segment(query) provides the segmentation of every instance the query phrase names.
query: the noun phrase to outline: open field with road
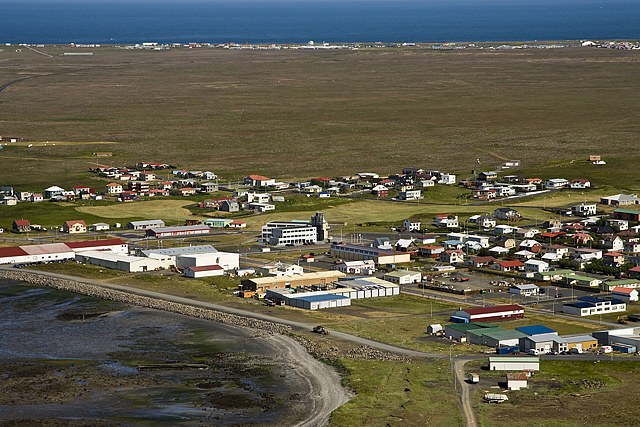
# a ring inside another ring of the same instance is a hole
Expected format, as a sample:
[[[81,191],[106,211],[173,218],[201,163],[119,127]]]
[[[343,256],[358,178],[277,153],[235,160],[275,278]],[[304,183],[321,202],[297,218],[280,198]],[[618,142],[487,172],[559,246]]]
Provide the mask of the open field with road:
[[[212,169],[226,179],[254,173],[285,179],[374,171],[388,175],[407,165],[458,172],[462,177],[479,168],[492,168],[509,158],[521,159],[527,171],[543,178],[589,172],[595,182],[630,190],[638,187],[638,180],[626,171],[639,155],[636,150],[639,75],[637,71],[639,52],[585,48],[497,51],[435,51],[417,48],[319,52],[289,51],[233,51],[218,49],[178,49],[144,52],[106,47],[95,49],[94,56],[63,57],[64,46],[48,46],[43,49],[52,59],[27,50],[0,52],[0,82],[5,83],[24,77],[39,76],[8,86],[0,95],[0,105],[3,112],[0,135],[24,138],[25,142],[66,141],[63,145],[6,146],[0,158],[0,166],[7,171],[20,158],[22,173],[4,177],[3,184],[43,188],[54,182],[60,186],[92,183],[86,169],[95,162],[92,151],[113,151],[114,157],[99,160],[105,164],[123,165],[148,160],[197,169]],[[570,160],[582,160],[594,152],[603,155],[608,164],[597,168]]]

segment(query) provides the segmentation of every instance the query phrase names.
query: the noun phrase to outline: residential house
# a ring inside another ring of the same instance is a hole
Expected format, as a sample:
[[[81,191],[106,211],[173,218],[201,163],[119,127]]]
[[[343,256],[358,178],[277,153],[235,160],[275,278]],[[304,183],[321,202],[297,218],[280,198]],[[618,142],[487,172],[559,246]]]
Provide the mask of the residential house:
[[[490,266],[492,263],[497,262],[495,258],[491,256],[480,256],[476,257],[472,257],[468,259],[464,262],[464,264],[475,268],[481,268]]]
[[[546,253],[542,257],[543,260],[550,261],[557,261],[561,259],[565,256],[569,256],[569,248],[565,246],[561,245],[557,245],[548,245],[546,249]]]
[[[542,227],[548,229],[559,229],[562,227],[562,223],[560,220],[556,219],[548,219],[543,223]]]
[[[607,219],[606,222],[607,225],[612,227],[616,227],[620,231],[625,231],[629,229],[629,222],[625,220],[611,219]]]
[[[418,248],[418,247],[415,242],[411,239],[400,239],[396,242],[395,246],[395,250],[397,251],[404,252],[416,252],[417,254]]]
[[[492,264],[491,269],[506,272],[520,271],[524,269],[524,263],[518,260],[511,260],[509,261],[500,261]]]
[[[506,207],[502,207],[497,209],[494,212],[494,217],[497,219],[511,221],[509,220],[514,220],[520,217],[520,216],[516,210]]]
[[[65,221],[62,226],[62,232],[71,234],[86,233],[87,231],[87,226],[83,220],[73,220],[71,221]]]
[[[541,252],[542,248],[541,244],[534,240],[528,239],[523,241],[522,241],[518,247],[522,250],[526,250],[532,252],[536,254]]]
[[[132,191],[122,191],[118,196],[120,200],[124,202],[133,201],[138,198],[138,194],[136,192]]]
[[[210,182],[208,182],[200,184],[200,191],[208,193],[218,191],[218,184]]]
[[[439,184],[452,185],[456,184],[456,175],[454,174],[450,174],[444,173],[440,175],[440,178],[438,182]]]
[[[583,245],[588,244],[588,243],[593,241],[593,237],[589,234],[585,233],[576,233],[572,238],[573,243],[577,245]]]
[[[406,191],[401,191],[398,196],[399,201],[400,200],[418,200],[423,198],[422,193],[421,195],[421,190],[408,190]]]
[[[431,245],[427,245],[425,246],[420,246],[418,249],[418,254],[422,256],[426,256],[434,258],[438,258],[443,251],[444,253],[444,247],[440,246]]]
[[[497,190],[494,188],[480,188],[482,189],[477,189],[473,190],[473,197],[478,199],[483,200],[495,199],[497,195]]]
[[[494,227],[496,226],[496,222],[494,218],[492,216],[488,215],[477,215],[470,217],[471,222],[472,222],[481,227],[485,228]]]
[[[502,237],[497,237],[494,241],[495,244],[502,247],[506,249],[510,249],[515,247],[516,246],[516,242],[514,239],[507,236],[500,236]]]
[[[5,196],[0,200],[0,204],[5,205],[12,206],[17,205],[18,200],[16,197],[10,196]]]
[[[479,180],[489,182],[497,179],[498,177],[497,173],[493,171],[488,171],[490,172],[481,172],[478,177]]]
[[[608,235],[608,236],[600,242],[612,251],[622,251],[624,248],[624,242],[619,236],[613,235]]]
[[[421,224],[421,220],[420,220],[416,218],[411,218],[404,220],[403,225],[402,227],[404,231],[420,231]]]
[[[387,187],[383,185],[376,185],[376,186],[372,188],[371,192],[374,196],[379,197],[387,197],[388,195],[388,191],[389,191]]]
[[[55,196],[63,194],[65,190],[62,188],[57,186],[53,186],[46,189],[45,190],[45,198],[49,199]]]
[[[625,263],[625,259],[623,254],[616,252],[609,252],[603,254],[603,264],[614,268],[618,268],[619,267]]]
[[[590,188],[591,184],[589,180],[583,179],[575,179],[571,181],[569,185],[571,189],[583,189]]]
[[[541,260],[532,259],[528,259],[524,264],[525,264],[525,273],[539,273],[543,272],[548,271],[550,265],[546,262]]]
[[[220,211],[229,212],[237,212],[241,209],[240,208],[238,201],[234,199],[230,200],[225,200],[221,201],[219,205],[219,209]]]
[[[515,236],[519,238],[531,239],[541,232],[540,231],[536,229],[517,228],[515,232]]]
[[[440,215],[436,215],[435,218],[434,225],[438,227],[456,228],[459,226],[458,219],[458,215],[446,214],[442,214]]]
[[[525,249],[514,253],[514,256],[518,259],[526,260],[534,258],[536,255],[535,253]]]
[[[43,195],[40,193],[33,193],[31,196],[31,202],[35,203],[38,202],[42,202],[44,199]]]
[[[193,188],[185,187],[187,188],[182,188],[178,190],[181,194],[183,196],[191,196],[196,194],[196,190],[197,189]]]
[[[563,304],[563,312],[569,314],[584,316],[626,311],[626,303],[623,301],[615,299],[606,299],[595,297],[584,296],[578,298],[578,302],[572,303],[567,303]]]
[[[110,225],[106,223],[97,223],[92,225],[92,230],[97,232],[102,231],[107,231],[110,229]]]
[[[545,187],[550,189],[561,188],[565,187],[569,185],[569,181],[565,179],[550,179],[545,182]]]
[[[624,246],[623,248],[624,252],[633,253],[633,254],[640,253],[640,239],[637,237],[631,237],[624,239]]]
[[[110,183],[106,185],[106,193],[109,194],[118,194],[122,192],[124,187],[120,184],[116,183]]]
[[[580,216],[591,216],[596,214],[596,203],[583,203],[585,202],[581,203],[582,204],[572,206],[571,209],[572,214]]]
[[[143,181],[152,181],[156,179],[156,177],[155,173],[151,172],[141,172],[139,175],[139,179]]]
[[[12,225],[12,229],[17,232],[27,232],[31,231],[31,226],[28,220],[15,220]]]
[[[464,260],[464,254],[462,250],[458,249],[448,250],[441,253],[439,260],[442,262],[453,264],[462,263]]]
[[[424,188],[431,187],[435,186],[435,182],[432,180],[422,180],[417,183],[417,187],[420,188]]]

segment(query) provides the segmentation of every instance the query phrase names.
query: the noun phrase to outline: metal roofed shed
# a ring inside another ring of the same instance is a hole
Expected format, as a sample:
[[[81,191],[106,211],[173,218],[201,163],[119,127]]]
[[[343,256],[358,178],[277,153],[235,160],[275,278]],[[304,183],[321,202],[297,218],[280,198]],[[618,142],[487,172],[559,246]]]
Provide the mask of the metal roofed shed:
[[[481,337],[481,344],[494,348],[515,346],[519,345],[520,339],[527,336],[523,333],[518,331],[510,330],[500,330],[496,329],[491,329],[483,333]]]
[[[507,385],[508,390],[518,390],[522,388],[527,388],[527,375],[524,373],[506,373]]]
[[[523,356],[496,356],[494,357],[489,357],[489,370],[494,371],[503,371],[507,370],[514,371],[535,370],[539,370],[539,357]]]
[[[526,352],[531,349],[537,350],[543,354],[554,352],[568,351],[568,348],[566,340],[554,333],[534,335],[524,337],[521,342],[521,350]]]
[[[466,318],[471,322],[478,321],[486,321],[507,320],[523,318],[524,316],[524,308],[516,304],[512,305],[498,306],[482,308],[473,308],[456,311],[455,316]]]
[[[578,336],[568,337],[563,337],[567,344],[569,350],[574,347],[580,349],[584,350],[595,349],[598,347],[598,340],[590,335],[582,335]]]
[[[159,249],[152,249],[142,250],[141,253],[145,256],[150,256],[150,254],[157,254],[165,256],[175,256],[188,254],[207,253],[214,253],[218,252],[213,245],[201,245],[197,246],[193,246],[173,248]]]
[[[310,295],[297,297],[291,296],[289,298],[289,305],[300,308],[310,310],[315,310],[320,309],[342,307],[351,305],[351,299],[348,297],[340,295],[321,294],[319,295]]]

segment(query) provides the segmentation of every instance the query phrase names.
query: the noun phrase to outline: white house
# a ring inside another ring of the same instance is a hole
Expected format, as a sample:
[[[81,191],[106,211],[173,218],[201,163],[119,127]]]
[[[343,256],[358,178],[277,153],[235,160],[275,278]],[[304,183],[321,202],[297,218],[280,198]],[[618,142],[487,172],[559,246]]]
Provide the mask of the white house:
[[[545,182],[545,187],[548,188],[561,188],[565,187],[569,185],[569,181],[565,179],[550,179]]]
[[[530,259],[525,262],[525,273],[539,273],[543,272],[548,271],[550,265],[546,262],[541,260],[531,259]]]
[[[570,182],[570,188],[573,189],[583,189],[590,188],[591,184],[589,180],[583,179],[575,179]]]
[[[506,207],[500,207],[502,208],[497,208],[494,212],[494,216],[496,219],[507,220],[512,220],[517,218],[520,216],[516,210]]]
[[[563,304],[563,312],[569,314],[580,316],[585,316],[597,314],[601,314],[626,311],[626,303],[620,300],[614,299],[609,300],[596,297],[584,296],[586,297],[580,297],[577,302]]]
[[[515,228],[507,225],[499,225],[494,228],[494,234],[511,234],[513,231],[514,229]]]
[[[414,218],[410,218],[403,221],[403,230],[408,231],[420,231],[421,224],[421,220]]]
[[[538,295],[539,291],[539,287],[534,284],[522,284],[520,285],[515,285],[510,288],[509,292],[514,294],[526,296],[531,296]]]
[[[439,184],[452,185],[456,183],[456,175],[454,174],[450,174],[444,173],[440,175],[440,179],[438,182]]]
[[[591,216],[596,214],[596,203],[580,203],[582,204],[572,206],[571,209],[572,214],[576,215],[585,216]]]

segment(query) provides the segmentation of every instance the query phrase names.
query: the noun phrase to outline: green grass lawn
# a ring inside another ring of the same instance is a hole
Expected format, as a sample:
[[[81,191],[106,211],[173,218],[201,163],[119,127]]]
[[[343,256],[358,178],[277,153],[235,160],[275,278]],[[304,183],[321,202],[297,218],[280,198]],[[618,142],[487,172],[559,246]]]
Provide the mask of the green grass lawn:
[[[375,427],[396,426],[432,426],[453,427],[465,425],[458,408],[458,398],[453,389],[448,361],[433,361],[407,364],[401,363],[339,359],[348,372],[344,382],[357,394],[350,401],[334,411],[332,415],[330,425],[344,427],[367,426]]]

